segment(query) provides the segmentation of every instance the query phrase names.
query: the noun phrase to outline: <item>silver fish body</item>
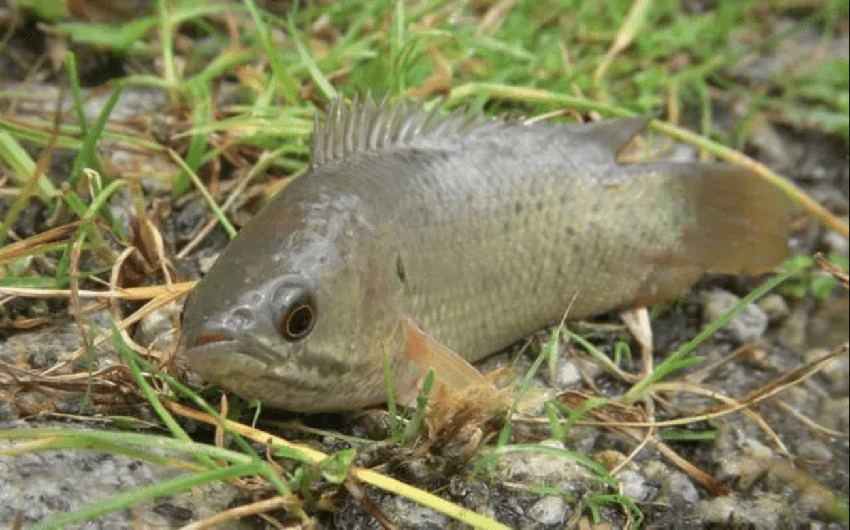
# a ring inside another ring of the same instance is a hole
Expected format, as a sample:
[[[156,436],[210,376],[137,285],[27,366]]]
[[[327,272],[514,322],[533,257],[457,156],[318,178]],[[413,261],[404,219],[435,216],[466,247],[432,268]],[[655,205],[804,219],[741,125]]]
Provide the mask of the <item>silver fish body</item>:
[[[404,365],[402,320],[408,316],[433,338],[473,362],[559,320],[569,306],[571,319],[637,306],[674,296],[706,271],[756,273],[769,270],[787,253],[785,203],[780,193],[750,173],[726,165],[660,163],[620,166],[615,152],[645,127],[646,119],[632,118],[588,124],[525,123],[494,120],[471,124],[459,117],[439,118],[413,107],[376,105],[369,97],[362,103],[332,105],[325,122],[317,121],[310,170],[283,190],[240,232],[186,301],[183,342],[190,365],[206,379],[275,407],[307,412],[357,409],[386,400],[382,355],[387,355],[395,369]]]

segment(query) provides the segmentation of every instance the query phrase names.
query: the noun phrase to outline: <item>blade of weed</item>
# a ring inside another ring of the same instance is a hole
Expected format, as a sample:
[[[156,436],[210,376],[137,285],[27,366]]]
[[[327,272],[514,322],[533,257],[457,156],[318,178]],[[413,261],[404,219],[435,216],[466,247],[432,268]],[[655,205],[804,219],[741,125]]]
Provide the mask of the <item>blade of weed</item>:
[[[211,95],[207,87],[199,84],[189,84],[188,88],[193,102],[193,128],[191,132],[191,139],[189,147],[183,159],[185,163],[193,172],[197,172],[203,162],[204,152],[207,146],[207,136],[201,132],[212,122],[212,106]],[[172,194],[175,198],[184,194],[192,184],[192,179],[184,170],[179,175],[172,188]]]
[[[177,73],[176,62],[173,49],[173,23],[169,15],[169,2],[166,0],[157,0],[157,15],[156,20],[159,27],[160,57],[164,70],[163,75],[166,83],[170,86],[175,86],[177,81]]]
[[[405,77],[401,69],[403,65],[402,55],[407,41],[405,15],[405,2],[402,0],[396,0],[395,5],[395,12],[392,21],[392,28],[390,36],[390,53],[389,62],[391,66],[390,75],[393,84],[391,86],[394,93],[401,93],[406,89],[405,82]]]
[[[325,99],[329,101],[335,98],[337,93],[326,76],[321,71],[315,62],[304,44],[296,27],[294,21],[294,15],[291,11],[287,19],[287,26],[297,50],[302,63],[307,69],[312,79],[316,85],[321,91]]]
[[[497,437],[495,445],[499,447],[503,446],[508,443],[512,432],[512,418],[522,398],[529,390],[534,376],[539,368],[545,360],[551,357],[550,347],[556,347],[556,345],[562,326],[562,322],[552,333],[521,381],[517,384],[514,393],[514,398],[509,408],[505,414],[505,422]]]
[[[71,87],[71,91],[73,99],[74,108],[83,138],[86,136],[88,126],[84,106],[84,99],[81,88],[75,55],[72,51],[67,51],[63,57],[63,61]]]
[[[14,137],[4,130],[0,130],[0,158],[12,168],[11,176],[20,186],[25,186],[29,178],[36,170],[36,164],[29,155],[14,138]],[[45,175],[38,175],[38,181],[39,197],[43,202],[47,202],[49,198],[54,197],[58,194],[57,190]],[[5,125],[0,122],[0,126]]]
[[[85,168],[96,155],[96,145],[102,134],[108,120],[123,89],[122,83],[117,83],[114,90],[107,101],[93,124],[88,128],[83,140],[83,143],[74,161],[68,180],[69,185],[72,189],[76,187]]]
[[[117,327],[113,325],[113,332],[112,341],[119,351],[124,361],[130,369],[135,379],[141,390],[159,417],[174,437],[181,440],[190,441],[191,439],[174,418],[162,405],[153,390],[144,377],[133,354],[131,349],[125,344]],[[206,465],[213,465],[211,461],[206,461]]]
[[[199,72],[186,81],[191,85],[196,85],[207,87],[211,83],[215,82],[218,78],[235,70],[237,66],[247,63],[256,58],[256,50],[245,49],[243,50],[227,50],[217,56]]]
[[[251,456],[232,450],[192,441],[185,441],[153,434],[119,431],[93,430],[74,430],[63,428],[48,428],[12,429],[0,429],[0,440],[38,440],[67,439],[63,441],[49,442],[60,444],[56,447],[71,447],[75,443],[80,447],[104,447],[111,446],[120,447],[124,450],[130,448],[150,449],[187,455],[200,455],[234,464],[245,464],[253,462]],[[0,454],[18,454],[15,448],[0,449]],[[197,464],[186,463],[191,467]]]
[[[218,468],[200,473],[180,476],[129,492],[116,495],[108,499],[93,503],[81,509],[68,513],[63,513],[31,527],[39,530],[58,529],[75,522],[85,521],[125,509],[140,503],[167,496],[205,484],[258,474],[259,464],[251,463]]]
[[[414,439],[418,433],[421,426],[428,403],[428,399],[434,385],[436,374],[433,368],[430,368],[424,379],[422,392],[417,398],[417,407],[401,438],[401,443],[405,443]]]
[[[623,403],[632,403],[641,398],[652,384],[665,378],[671,373],[702,360],[697,358],[686,358],[696,347],[716,332],[747,306],[760,298],[775,288],[800,270],[800,265],[788,269],[764,282],[757,288],[743,298],[731,308],[657,366],[655,370],[633,386],[623,397]]]
[[[572,460],[591,471],[600,481],[609,486],[616,487],[617,482],[603,466],[587,455],[571,450],[537,444],[514,444],[494,448],[486,452],[474,465],[470,475],[474,476],[481,472],[485,466],[490,466],[500,457],[508,454],[519,453],[526,453],[564,457]]]
[[[127,50],[143,41],[143,37],[151,31],[157,24],[157,19],[153,17],[145,17],[131,20],[122,25],[102,24],[95,24],[88,22],[63,22],[56,24],[56,30],[61,33],[66,34],[72,41],[119,51]]]
[[[616,362],[612,361],[610,357],[580,335],[565,327],[563,332],[570,340],[575,342],[581,346],[591,357],[601,364],[602,368],[614,375],[621,378],[626,379],[628,374],[625,374],[619,367]]]
[[[637,34],[642,31],[646,22],[648,12],[653,3],[648,0],[634,0],[629,10],[625,20],[610,48],[598,65],[594,73],[594,79],[598,84],[605,74],[614,58],[631,44]]]
[[[253,0],[243,0],[255,25],[266,55],[275,77],[280,84],[284,97],[288,102],[297,103],[300,99],[300,90],[297,82],[290,76],[273,40],[271,33],[266,25],[260,10],[258,10]]]
[[[50,138],[45,148],[33,170],[22,187],[19,194],[13,200],[0,225],[0,245],[1,247],[9,230],[16,221],[19,215],[23,210],[31,196],[35,193],[41,179],[46,178],[46,174],[56,142],[61,115],[62,94],[60,94],[54,114],[54,122]]]
[[[236,236],[237,231],[230,222],[226,215],[221,209],[195,172],[190,168],[178,154],[169,148],[167,151],[171,159],[186,172],[204,197],[222,227],[231,239]]]
[[[594,515],[594,522],[599,523],[601,519],[599,511],[599,505],[606,503],[611,503],[620,504],[626,507],[634,515],[635,519],[630,526],[631,529],[638,529],[642,527],[642,523],[644,518],[643,514],[633,500],[624,495],[618,494],[595,494],[583,499],[584,502]]]
[[[19,140],[27,140],[40,145],[44,145],[49,142],[51,132],[45,132],[51,130],[51,124],[37,119],[25,122],[16,117],[6,117],[0,117],[0,134],[6,133]],[[78,150],[83,143],[78,138],[81,134],[78,127],[73,125],[60,125],[60,132],[55,146],[70,150]],[[52,188],[53,184],[47,179],[46,183]],[[0,149],[0,157],[4,154]],[[59,193],[54,191],[54,195]]]

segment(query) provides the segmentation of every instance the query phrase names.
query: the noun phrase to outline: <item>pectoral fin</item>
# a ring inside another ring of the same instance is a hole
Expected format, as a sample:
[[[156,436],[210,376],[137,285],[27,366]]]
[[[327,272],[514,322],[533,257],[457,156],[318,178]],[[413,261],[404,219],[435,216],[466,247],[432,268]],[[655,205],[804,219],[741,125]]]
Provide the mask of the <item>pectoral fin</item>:
[[[411,318],[405,317],[403,323],[405,340],[401,357],[395,366],[395,390],[397,402],[410,406],[415,405],[419,390],[419,384],[430,368],[435,370],[438,384],[445,385],[449,390],[460,391],[471,386],[488,386],[493,387],[493,383],[458,354],[441,344],[422,330]]]

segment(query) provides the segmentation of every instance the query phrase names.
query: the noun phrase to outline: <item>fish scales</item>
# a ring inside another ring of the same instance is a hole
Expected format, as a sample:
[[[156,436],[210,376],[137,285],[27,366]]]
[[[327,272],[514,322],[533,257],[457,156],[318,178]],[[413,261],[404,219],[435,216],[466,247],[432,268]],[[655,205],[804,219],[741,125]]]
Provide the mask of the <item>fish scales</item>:
[[[377,404],[386,399],[381,356],[388,355],[395,369],[404,365],[402,322],[408,317],[435,340],[470,361],[481,359],[560,319],[566,311],[571,319],[642,305],[675,296],[706,271],[753,274],[768,270],[786,255],[787,204],[782,194],[747,171],[719,164],[656,163],[620,166],[615,152],[646,126],[644,117],[585,124],[529,123],[498,120],[471,122],[456,114],[444,119],[413,106],[377,104],[368,98],[361,103],[331,105],[326,122],[317,121],[310,171],[290,184],[240,232],[188,299],[184,313],[184,347],[191,366],[204,377],[247,397],[256,397],[273,406],[302,411],[345,410]]]
[[[549,143],[542,149],[536,146],[553,134],[553,127],[542,123],[533,127],[503,131],[486,149],[462,147],[449,158],[434,157],[400,180],[405,183],[407,199],[388,206],[397,256],[403,265],[406,277],[403,308],[441,343],[474,361],[529,334],[563,315],[572,301],[570,316],[581,317],[628,305],[655,264],[635,262],[635,256],[669,251],[688,212],[676,212],[674,199],[680,196],[674,181],[655,182],[664,176],[648,174],[641,179],[595,176],[580,168],[551,162],[570,147]],[[647,217],[642,209],[658,213]]]

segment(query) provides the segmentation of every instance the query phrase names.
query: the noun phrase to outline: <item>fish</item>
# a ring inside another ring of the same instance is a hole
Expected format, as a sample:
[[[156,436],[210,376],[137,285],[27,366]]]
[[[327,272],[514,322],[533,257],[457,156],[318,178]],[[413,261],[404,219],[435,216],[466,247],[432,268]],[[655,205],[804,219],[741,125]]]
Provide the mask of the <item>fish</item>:
[[[182,315],[181,351],[191,368],[208,381],[271,407],[306,413],[355,410],[387,402],[386,364],[404,401],[429,367],[456,388],[475,378],[473,363],[561,320],[568,307],[570,320],[639,307],[676,297],[707,272],[754,275],[772,271],[788,254],[788,202],[783,193],[748,169],[720,163],[658,161],[622,166],[617,154],[647,127],[647,117],[628,117],[581,124],[541,120],[467,118],[463,109],[447,114],[436,104],[429,111],[420,103],[377,101],[370,96],[332,100],[324,114],[317,111],[308,167],[241,229],[187,298]]]

